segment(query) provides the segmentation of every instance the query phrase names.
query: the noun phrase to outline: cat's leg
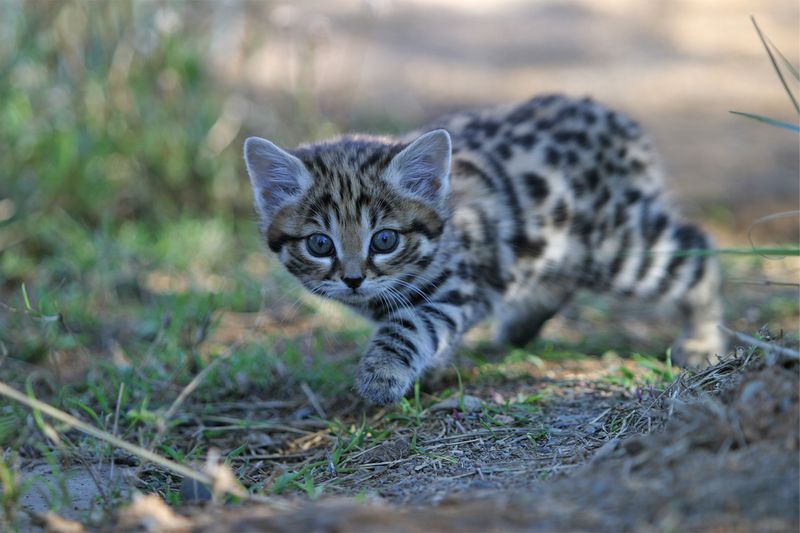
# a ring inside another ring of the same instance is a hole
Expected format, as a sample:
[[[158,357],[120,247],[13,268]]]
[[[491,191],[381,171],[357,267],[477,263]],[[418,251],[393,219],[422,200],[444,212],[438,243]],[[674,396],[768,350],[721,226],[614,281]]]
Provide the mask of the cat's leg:
[[[356,382],[357,389],[362,396],[374,403],[382,405],[398,401],[425,370],[442,363],[458,345],[466,328],[475,322],[475,314],[479,308],[462,301],[458,305],[433,301],[411,308],[403,308],[391,313],[381,320],[359,364]]]
[[[685,291],[678,287],[676,292],[667,294],[677,305],[683,321],[683,331],[672,345],[672,359],[681,366],[704,367],[717,361],[718,357],[724,355],[728,347],[728,342],[719,327],[723,322],[723,309],[721,296],[722,280],[720,265],[717,257],[713,255],[694,256],[694,266],[690,267],[691,275]],[[696,244],[701,248],[708,245],[705,235],[696,230]]]
[[[531,286],[521,287],[511,290],[502,302],[502,306],[498,311],[498,322],[496,339],[499,344],[508,344],[515,347],[523,347],[536,338],[544,324],[557,313],[562,306],[569,300],[570,292],[562,286],[538,284]]]
[[[665,213],[651,211],[650,215],[642,219],[633,236],[630,232],[625,240],[629,247],[623,246],[613,264],[611,270],[613,287],[624,295],[647,300],[677,309],[684,330],[672,347],[672,359],[681,366],[705,366],[723,354],[726,348],[725,338],[718,326],[722,323],[723,315],[721,296],[721,273],[717,257],[709,253],[710,244],[706,235],[695,226],[671,220]]]

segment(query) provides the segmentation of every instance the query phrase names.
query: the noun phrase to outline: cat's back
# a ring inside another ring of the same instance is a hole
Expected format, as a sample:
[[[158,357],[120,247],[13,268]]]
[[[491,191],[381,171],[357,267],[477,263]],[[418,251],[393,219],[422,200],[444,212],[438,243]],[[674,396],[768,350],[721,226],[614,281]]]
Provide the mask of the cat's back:
[[[635,121],[588,98],[579,99],[554,94],[538,96],[524,102],[453,114],[438,121],[434,126],[446,128],[451,134],[456,165],[459,157],[480,161],[486,172],[492,175],[504,175],[539,194],[544,183],[557,190],[566,185],[577,198],[608,188],[621,188],[634,186],[647,192],[656,191],[660,186],[660,170],[649,140]],[[454,180],[458,179],[458,168],[454,166]]]
[[[560,95],[544,95],[519,103],[453,114],[433,124],[450,132],[453,145],[453,163],[451,177],[455,209],[480,210],[497,224],[521,228],[530,236],[564,229],[585,235],[587,222],[593,226],[628,219],[627,212],[637,210],[641,201],[658,197],[661,190],[661,169],[649,140],[637,123],[623,114],[587,98],[578,99]]]

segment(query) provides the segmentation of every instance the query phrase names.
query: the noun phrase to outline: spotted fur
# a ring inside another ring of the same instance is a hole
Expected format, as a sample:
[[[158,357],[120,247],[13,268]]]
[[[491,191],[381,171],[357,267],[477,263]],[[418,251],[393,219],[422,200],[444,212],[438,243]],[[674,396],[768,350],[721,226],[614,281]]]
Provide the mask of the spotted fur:
[[[263,139],[247,139],[245,156],[267,245],[309,291],[345,303],[375,321],[377,327],[358,368],[357,389],[369,400],[381,404],[397,401],[426,369],[443,364],[468,329],[493,313],[499,316],[498,340],[518,346],[526,344],[580,287],[658,302],[678,304],[686,329],[673,348],[673,357],[684,364],[699,364],[723,349],[717,326],[721,319],[719,268],[713,256],[695,252],[711,246],[704,232],[678,218],[662,197],[660,171],[650,144],[635,122],[592,101],[545,95],[520,104],[455,115],[401,138],[348,136],[286,152]],[[383,229],[396,231],[400,240],[392,253],[374,253],[369,239]],[[309,252],[306,238],[321,233],[333,239],[333,255],[317,258]]]

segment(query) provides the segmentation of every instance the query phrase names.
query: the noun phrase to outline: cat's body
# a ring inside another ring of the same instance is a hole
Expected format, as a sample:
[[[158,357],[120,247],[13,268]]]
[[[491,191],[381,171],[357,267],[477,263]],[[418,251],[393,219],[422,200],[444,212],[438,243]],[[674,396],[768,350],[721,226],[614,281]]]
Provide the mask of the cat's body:
[[[377,329],[363,356],[356,381],[360,393],[376,403],[396,402],[425,369],[444,363],[467,329],[494,313],[499,316],[498,340],[520,346],[533,339],[543,324],[580,288],[609,291],[636,298],[675,303],[682,310],[685,330],[674,349],[674,358],[694,365],[723,349],[717,326],[721,319],[718,267],[713,257],[700,253],[674,253],[683,250],[705,250],[710,245],[702,232],[676,219],[670,207],[662,203],[659,170],[650,147],[634,122],[589,100],[573,100],[559,96],[546,96],[516,105],[458,114],[404,138],[346,137],[285,152],[266,141],[251,138],[246,144],[246,158],[267,245],[310,291],[339,300],[375,320]]]

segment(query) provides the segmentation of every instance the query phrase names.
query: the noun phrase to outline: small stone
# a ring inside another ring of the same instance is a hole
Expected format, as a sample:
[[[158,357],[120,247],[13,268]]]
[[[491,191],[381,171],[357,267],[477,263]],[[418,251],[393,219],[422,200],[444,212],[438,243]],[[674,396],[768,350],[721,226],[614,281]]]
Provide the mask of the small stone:
[[[453,396],[435,404],[429,409],[430,412],[458,410],[466,413],[470,413],[481,409],[483,405],[482,400],[476,397],[468,395],[462,396]]]
[[[182,501],[186,503],[193,503],[210,501],[212,498],[212,492],[204,485],[195,480],[187,478],[183,478],[181,482],[180,490]]]
[[[514,418],[508,415],[503,414],[493,415],[493,419],[499,423],[506,425],[514,422]]]

